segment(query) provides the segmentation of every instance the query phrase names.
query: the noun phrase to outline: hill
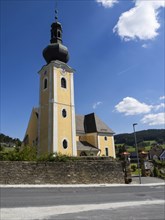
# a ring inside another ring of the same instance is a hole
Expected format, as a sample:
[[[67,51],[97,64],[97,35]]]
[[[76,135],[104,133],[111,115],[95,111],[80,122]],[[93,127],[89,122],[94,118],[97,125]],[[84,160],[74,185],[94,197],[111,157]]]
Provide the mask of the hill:
[[[165,143],[165,129],[150,129],[148,130],[144,130],[136,132],[137,139],[137,143],[140,143],[146,141],[154,141],[160,144],[161,144]],[[114,140],[115,138],[115,144],[125,144],[131,146],[133,146],[135,142],[134,135],[134,133],[129,133],[131,134],[125,133],[123,134],[121,134],[115,135]]]
[[[0,143],[3,147],[3,145],[10,146],[17,145],[15,146],[20,146],[22,142],[17,138],[13,138],[1,133],[0,134]]]

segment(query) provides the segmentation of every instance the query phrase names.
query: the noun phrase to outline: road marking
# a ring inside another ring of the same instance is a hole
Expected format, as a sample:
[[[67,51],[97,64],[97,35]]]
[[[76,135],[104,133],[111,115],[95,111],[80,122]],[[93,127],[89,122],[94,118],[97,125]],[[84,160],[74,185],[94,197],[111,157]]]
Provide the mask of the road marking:
[[[55,216],[64,214],[77,213],[86,211],[103,210],[116,209],[126,207],[132,207],[148,205],[157,205],[164,204],[164,200],[148,200],[144,201],[140,201],[124,202],[111,203],[95,204],[91,204],[71,205],[51,206],[49,207],[28,207],[22,208],[24,207],[16,208],[1,208],[1,220],[33,220],[35,219],[40,220],[47,219],[52,216]]]

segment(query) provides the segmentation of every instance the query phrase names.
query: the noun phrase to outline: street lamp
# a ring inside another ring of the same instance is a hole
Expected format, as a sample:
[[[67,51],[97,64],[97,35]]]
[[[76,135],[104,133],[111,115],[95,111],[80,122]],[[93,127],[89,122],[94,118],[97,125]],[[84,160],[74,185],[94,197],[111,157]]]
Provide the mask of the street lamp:
[[[137,163],[139,178],[139,182],[141,185],[141,177],[140,170],[139,157],[138,151],[137,142],[136,134],[135,127],[137,124],[138,123],[134,123],[133,126],[134,133],[135,143],[136,150],[137,158]]]

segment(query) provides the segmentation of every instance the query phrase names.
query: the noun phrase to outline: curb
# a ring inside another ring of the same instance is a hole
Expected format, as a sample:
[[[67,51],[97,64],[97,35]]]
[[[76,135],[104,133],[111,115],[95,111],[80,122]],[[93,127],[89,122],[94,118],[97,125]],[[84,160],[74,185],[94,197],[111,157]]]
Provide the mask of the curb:
[[[151,183],[143,184],[133,183],[131,184],[70,184],[66,185],[65,183],[65,185],[61,184],[63,185],[58,184],[54,185],[55,184],[36,185],[37,184],[33,185],[28,184],[20,185],[6,185],[4,184],[0,185],[0,188],[82,188],[99,187],[124,187],[141,186],[139,187],[144,186],[165,186],[165,183]]]

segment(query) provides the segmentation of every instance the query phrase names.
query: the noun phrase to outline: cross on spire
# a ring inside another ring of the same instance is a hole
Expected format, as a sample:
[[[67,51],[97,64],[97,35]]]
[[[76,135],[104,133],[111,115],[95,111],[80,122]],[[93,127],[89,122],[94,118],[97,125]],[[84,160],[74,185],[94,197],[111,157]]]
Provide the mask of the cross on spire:
[[[58,6],[58,1],[56,1],[55,10],[55,20],[57,23],[58,19],[58,8],[57,10]]]
[[[69,55],[67,47],[65,47],[62,43],[62,26],[60,22],[58,22],[58,15],[57,4],[57,0],[56,0],[55,11],[55,22],[52,23],[51,28],[51,36],[50,43],[43,51],[43,55],[47,63],[50,63],[51,61],[58,60],[62,62],[67,63],[69,59]]]

